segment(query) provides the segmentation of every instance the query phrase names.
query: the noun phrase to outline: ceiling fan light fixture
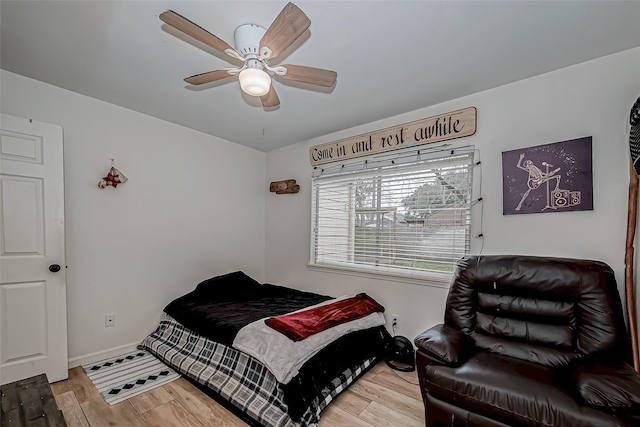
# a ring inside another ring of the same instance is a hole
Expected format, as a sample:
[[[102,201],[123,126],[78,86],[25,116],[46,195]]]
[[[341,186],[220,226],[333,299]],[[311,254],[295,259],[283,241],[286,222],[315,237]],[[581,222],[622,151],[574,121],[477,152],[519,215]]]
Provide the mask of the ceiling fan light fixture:
[[[255,68],[248,68],[240,72],[239,77],[240,85],[243,91],[249,95],[254,96],[261,96],[265,95],[269,92],[271,84],[271,78],[265,71]]]
[[[299,65],[286,65],[270,66],[267,61],[279,56],[283,52],[291,47],[296,40],[310,27],[311,21],[301,9],[291,2],[286,5],[267,29],[256,24],[244,24],[237,27],[234,33],[235,48],[198,25],[172,10],[168,10],[160,14],[160,18],[163,22],[186,35],[216,50],[244,63],[241,67],[226,68],[194,75],[184,79],[188,84],[201,85],[225,79],[230,76],[238,76],[242,90],[250,96],[260,97],[263,107],[268,108],[280,106],[280,102],[276,89],[272,84],[270,75],[275,75],[285,79],[318,86],[331,87],[336,83],[337,72]]]

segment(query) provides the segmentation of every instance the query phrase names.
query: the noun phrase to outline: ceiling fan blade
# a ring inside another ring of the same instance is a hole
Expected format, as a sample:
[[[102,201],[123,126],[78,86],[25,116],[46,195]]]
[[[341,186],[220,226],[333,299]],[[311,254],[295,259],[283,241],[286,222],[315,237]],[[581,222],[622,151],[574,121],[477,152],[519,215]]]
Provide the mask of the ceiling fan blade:
[[[298,65],[288,65],[281,65],[287,69],[287,73],[281,76],[281,77],[292,80],[326,87],[330,87],[335,84],[337,77],[337,73],[334,71]]]
[[[195,85],[199,85],[204,84],[223,79],[227,77],[232,77],[226,70],[217,70],[208,72],[195,75],[184,79],[185,82]]]
[[[274,107],[280,105],[280,101],[278,96],[273,85],[271,85],[269,92],[265,95],[261,96],[260,98],[264,107]]]
[[[297,38],[307,30],[311,23],[309,19],[302,10],[292,3],[288,3],[276,18],[263,36],[260,42],[260,48],[268,47],[272,52],[269,58],[276,57],[292,44]]]
[[[227,49],[235,50],[232,46],[186,18],[171,10],[167,10],[159,16],[162,21],[182,32],[211,47],[223,53]]]

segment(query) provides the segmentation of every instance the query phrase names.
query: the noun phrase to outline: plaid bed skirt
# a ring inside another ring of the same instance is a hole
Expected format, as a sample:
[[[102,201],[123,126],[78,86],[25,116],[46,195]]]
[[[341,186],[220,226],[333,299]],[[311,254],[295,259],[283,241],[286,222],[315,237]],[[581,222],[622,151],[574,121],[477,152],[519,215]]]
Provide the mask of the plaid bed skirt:
[[[256,359],[240,351],[208,339],[189,330],[164,312],[157,330],[145,338],[138,348],[147,350],[173,369],[212,390],[264,427],[292,427],[315,426],[319,420],[320,412],[340,393],[365,372],[375,359],[367,359],[359,366],[346,370],[331,382],[329,387],[324,388],[301,418],[300,422],[294,422],[288,415],[283,392],[278,382],[271,372]]]

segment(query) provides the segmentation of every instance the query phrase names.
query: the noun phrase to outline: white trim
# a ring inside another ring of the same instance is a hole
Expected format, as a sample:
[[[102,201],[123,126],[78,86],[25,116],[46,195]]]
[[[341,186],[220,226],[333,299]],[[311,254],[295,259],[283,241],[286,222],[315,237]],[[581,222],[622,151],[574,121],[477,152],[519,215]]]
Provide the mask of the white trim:
[[[363,269],[333,265],[311,264],[307,264],[307,268],[311,271],[316,271],[355,276],[365,277],[365,278],[406,283],[425,286],[448,289],[450,288],[452,274],[445,274],[440,275],[436,273],[420,275],[410,274],[402,275],[402,273],[394,273],[382,271],[366,271]]]
[[[137,342],[124,345],[81,356],[76,357],[68,359],[68,365],[69,369],[73,368],[78,366],[96,362],[108,358],[113,357],[130,352],[135,351],[137,346],[141,343],[138,340]]]

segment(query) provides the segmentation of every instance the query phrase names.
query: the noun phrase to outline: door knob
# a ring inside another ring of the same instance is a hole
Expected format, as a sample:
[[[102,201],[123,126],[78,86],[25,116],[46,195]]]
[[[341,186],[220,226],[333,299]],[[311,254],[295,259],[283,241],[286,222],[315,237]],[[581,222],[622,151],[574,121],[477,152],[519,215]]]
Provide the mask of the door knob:
[[[49,267],[49,271],[55,273],[59,271],[60,271],[61,268],[60,265],[56,264],[51,264]]]

